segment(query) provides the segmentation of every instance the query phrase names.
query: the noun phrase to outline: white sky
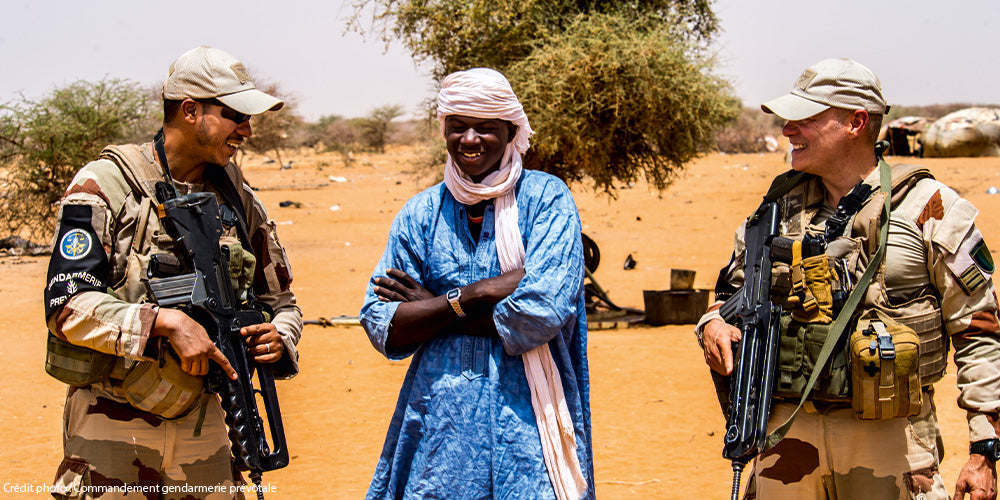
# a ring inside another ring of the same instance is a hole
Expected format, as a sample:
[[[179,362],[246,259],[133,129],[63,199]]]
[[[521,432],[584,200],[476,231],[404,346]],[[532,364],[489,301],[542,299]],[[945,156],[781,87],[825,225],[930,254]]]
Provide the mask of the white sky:
[[[10,101],[20,92],[33,99],[77,80],[97,81],[105,76],[130,79],[148,87],[161,83],[170,62],[187,49],[200,45],[218,46],[244,61],[256,79],[274,81],[297,99],[299,112],[310,121],[324,115],[363,116],[376,106],[402,104],[409,113],[418,114],[421,103],[432,95],[432,82],[396,41],[386,53],[380,41],[366,41],[353,32],[345,34],[345,20],[352,10],[337,0],[244,0],[239,2],[212,0],[177,0],[161,2],[142,0],[0,0],[3,27],[0,31],[0,102]],[[916,105],[960,102],[1000,104],[1000,58],[996,58],[996,33],[1000,32],[1000,3],[996,0],[834,0],[717,0],[713,5],[725,31],[718,39],[719,74],[733,80],[737,93],[748,107],[785,93],[805,67],[826,57],[849,57],[864,63],[880,76],[889,104]]]

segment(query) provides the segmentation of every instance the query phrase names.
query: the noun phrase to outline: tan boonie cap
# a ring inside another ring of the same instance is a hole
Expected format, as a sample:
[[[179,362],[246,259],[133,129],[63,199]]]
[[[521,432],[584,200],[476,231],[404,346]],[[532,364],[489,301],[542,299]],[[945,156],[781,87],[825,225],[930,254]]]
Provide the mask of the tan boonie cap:
[[[167,76],[163,84],[162,93],[165,100],[201,99],[216,98],[227,106],[241,113],[255,115],[271,110],[278,110],[284,105],[283,101],[256,89],[245,66],[238,59],[223,51],[212,47],[202,46],[186,52],[170,65]]]
[[[872,114],[886,114],[890,110],[883,96],[880,81],[867,67],[853,60],[842,58],[823,60],[808,68],[799,77],[792,91],[787,95],[776,98],[761,105],[763,111],[790,121],[800,120],[814,116],[832,107],[847,109],[863,109]]]

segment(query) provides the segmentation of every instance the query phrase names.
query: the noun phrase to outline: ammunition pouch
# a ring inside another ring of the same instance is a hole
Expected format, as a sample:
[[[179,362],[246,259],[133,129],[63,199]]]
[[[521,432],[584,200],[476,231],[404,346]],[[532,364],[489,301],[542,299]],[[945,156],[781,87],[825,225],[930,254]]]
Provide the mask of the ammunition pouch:
[[[791,267],[792,275],[792,296],[798,298],[798,306],[792,309],[792,317],[798,321],[805,323],[818,323],[827,324],[833,322],[833,283],[835,279],[835,274],[830,265],[830,259],[824,254],[804,258]]]
[[[153,414],[165,420],[173,420],[183,418],[199,405],[205,392],[203,378],[191,375],[183,371],[177,354],[165,339],[160,338],[157,361],[140,361],[129,370],[122,384],[125,398],[133,407]]]
[[[794,399],[800,398],[811,375],[816,368],[816,363],[830,330],[830,324],[804,323],[794,320],[790,314],[783,314],[780,323],[778,371],[775,384],[774,395],[781,398]],[[850,377],[847,353],[843,337],[835,347],[828,363],[824,366],[809,396],[810,400],[834,402],[848,402],[850,397]]]
[[[928,294],[897,306],[878,306],[878,313],[913,330],[920,340],[920,360],[919,373],[921,384],[927,386],[938,382],[943,376],[947,367],[947,355],[949,348],[949,337],[945,332],[942,324],[941,311],[935,296]]]
[[[49,332],[46,347],[46,353],[45,370],[49,375],[62,382],[75,387],[83,387],[107,379],[113,368],[116,360],[115,356],[97,351],[86,347],[76,345],[66,341]]]
[[[233,289],[237,299],[241,302],[247,300],[247,292],[253,284],[254,273],[256,264],[256,256],[251,252],[243,248],[243,247],[236,238],[222,238],[221,247],[228,257],[229,265],[229,273]]]
[[[911,416],[919,414],[921,409],[920,339],[915,331],[878,311],[873,311],[860,319],[850,338],[849,345],[852,386],[852,407],[857,417],[864,420],[877,420]]]

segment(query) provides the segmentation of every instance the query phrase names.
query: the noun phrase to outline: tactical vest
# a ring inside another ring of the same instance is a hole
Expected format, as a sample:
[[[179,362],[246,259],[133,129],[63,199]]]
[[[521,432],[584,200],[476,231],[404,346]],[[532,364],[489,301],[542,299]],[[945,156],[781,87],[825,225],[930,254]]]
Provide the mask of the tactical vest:
[[[916,331],[920,339],[920,376],[922,386],[928,386],[941,379],[947,364],[948,338],[944,330],[937,298],[932,290],[927,289],[903,303],[894,303],[887,294],[885,282],[886,263],[883,259],[860,304],[854,312],[848,331],[852,330],[858,319],[870,311],[877,310]],[[796,287],[792,269],[787,264],[776,264],[773,273],[772,298],[785,307],[781,323],[778,370],[774,392],[777,397],[792,399],[800,398],[826,339],[831,321],[805,322],[793,318],[788,298]],[[830,287],[849,291],[850,283],[857,283],[876,251],[885,195],[877,189],[853,217],[843,235],[828,243],[825,254],[833,270]],[[807,211],[806,200],[821,193],[819,177],[795,172],[790,172],[777,177],[765,198],[778,200],[782,209],[782,237],[802,241],[815,210]],[[851,396],[851,378],[845,334],[840,339],[810,394],[810,400],[849,403]],[[895,210],[921,179],[934,179],[926,168],[912,165],[897,165],[892,168],[891,205]]]
[[[53,376],[71,385],[84,386],[94,384],[135,407],[166,419],[182,418],[205,400],[203,378],[183,373],[175,352],[161,339],[157,339],[157,360],[137,360],[101,353],[63,341],[50,334],[46,369]],[[131,192],[120,208],[114,207],[112,232],[115,236],[109,256],[109,293],[129,303],[147,303],[152,301],[145,283],[151,257],[157,254],[169,254],[180,259],[172,237],[167,232],[157,216],[156,183],[164,179],[163,171],[147,145],[106,146],[99,158],[116,164]],[[243,181],[227,168],[225,174],[236,186]],[[63,369],[51,370],[52,365],[73,366],[72,370]],[[59,377],[68,373],[71,379]]]

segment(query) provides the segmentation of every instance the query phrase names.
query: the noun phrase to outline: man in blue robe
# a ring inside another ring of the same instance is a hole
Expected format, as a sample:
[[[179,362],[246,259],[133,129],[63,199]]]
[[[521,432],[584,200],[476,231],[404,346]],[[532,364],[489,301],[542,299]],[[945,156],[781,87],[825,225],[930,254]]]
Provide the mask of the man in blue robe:
[[[367,499],[437,498],[460,499],[502,498],[577,499],[594,497],[581,222],[571,194],[563,181],[543,172],[522,170],[520,154],[527,149],[531,130],[522,108],[505,77],[495,71],[479,68],[446,76],[438,100],[438,113],[449,152],[444,181],[411,198],[395,217],[384,253],[373,272],[361,312],[361,321],[374,347],[393,361],[412,356]]]

